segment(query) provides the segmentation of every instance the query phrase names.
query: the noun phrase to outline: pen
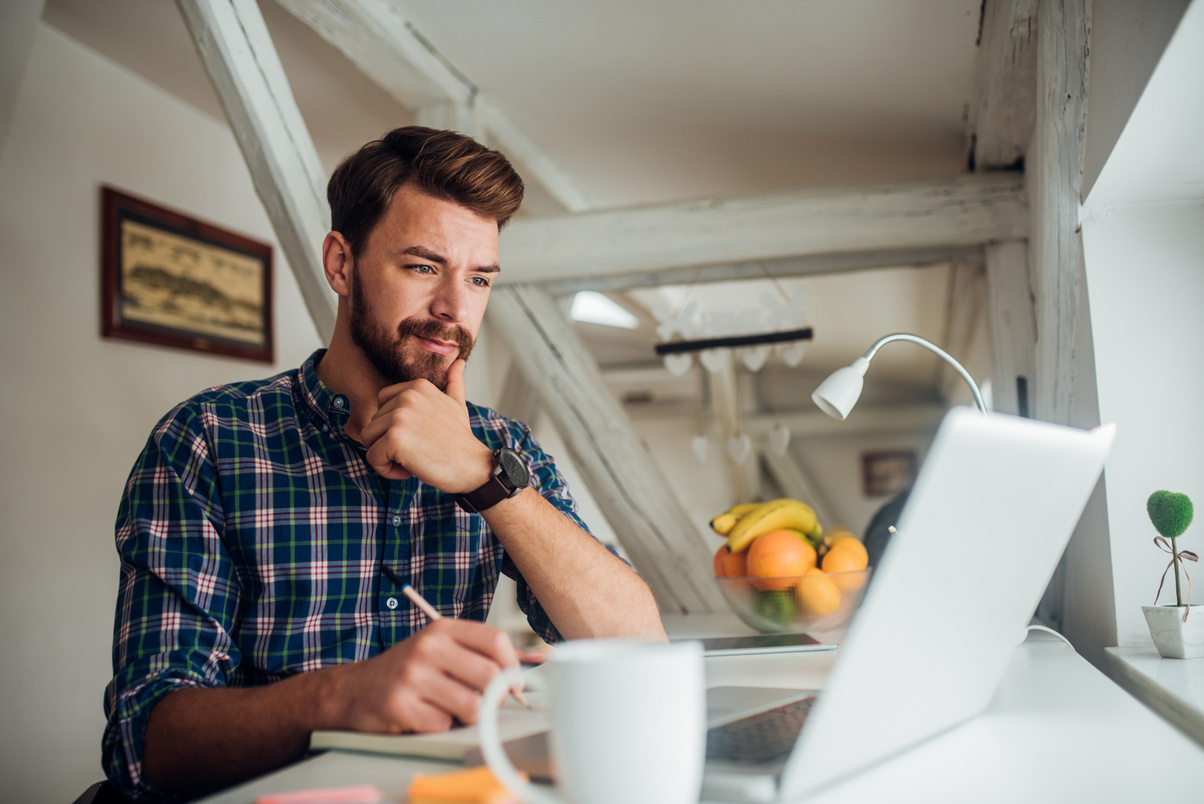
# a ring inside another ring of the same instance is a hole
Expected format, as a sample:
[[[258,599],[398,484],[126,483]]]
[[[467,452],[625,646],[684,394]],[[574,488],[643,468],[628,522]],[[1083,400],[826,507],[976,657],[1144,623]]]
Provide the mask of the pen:
[[[436,609],[416,590],[409,583],[401,583],[401,592],[409,599],[432,621],[437,621],[443,619],[442,614]],[[511,694],[518,703],[528,709],[532,709],[520,690],[511,688]],[[400,579],[389,568],[384,567],[386,573],[395,583]]]

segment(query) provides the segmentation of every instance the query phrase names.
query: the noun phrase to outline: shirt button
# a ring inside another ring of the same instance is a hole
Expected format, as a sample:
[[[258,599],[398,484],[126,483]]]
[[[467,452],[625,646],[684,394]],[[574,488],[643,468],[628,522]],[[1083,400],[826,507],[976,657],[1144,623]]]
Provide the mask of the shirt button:
[[[398,600],[394,597],[389,597],[386,601],[386,607],[392,610],[398,608]]]
[[[337,409],[342,409],[345,404],[345,399],[341,396],[337,396],[333,402],[333,406]]]
[[[393,526],[400,526],[402,519],[399,515],[395,515],[391,518],[391,522]]]
[[[329,432],[329,428],[330,429],[328,424],[323,424],[321,428],[322,432]]]

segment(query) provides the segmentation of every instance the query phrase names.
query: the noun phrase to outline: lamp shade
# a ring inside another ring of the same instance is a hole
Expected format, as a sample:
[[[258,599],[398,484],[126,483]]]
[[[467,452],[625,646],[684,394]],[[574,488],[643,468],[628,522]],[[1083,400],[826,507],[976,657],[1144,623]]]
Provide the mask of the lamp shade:
[[[857,401],[863,389],[863,379],[869,364],[865,357],[859,357],[854,363],[831,374],[812,394],[812,399],[819,408],[829,415],[839,420],[844,420]]]

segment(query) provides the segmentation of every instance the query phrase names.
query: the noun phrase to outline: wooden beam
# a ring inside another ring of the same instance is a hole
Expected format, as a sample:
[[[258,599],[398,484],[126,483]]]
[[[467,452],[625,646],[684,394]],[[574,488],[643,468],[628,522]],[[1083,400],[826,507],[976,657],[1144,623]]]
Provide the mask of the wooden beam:
[[[401,13],[395,4],[386,0],[276,0],[287,10],[304,22],[357,66],[361,72],[407,108],[418,110],[433,104],[451,103],[457,114],[470,108],[474,121],[471,130],[454,121],[451,127],[475,137],[483,131],[490,135],[491,145],[521,163],[526,170],[526,179],[538,182],[571,213],[592,206],[591,200],[494,105],[480,94],[477,87],[433,46]]]
[[[1037,319],[1035,417],[1061,424],[1070,424],[1075,379],[1075,352],[1082,278],[1084,274],[1082,242],[1078,224],[1078,210],[1081,202],[1082,158],[1084,149],[1086,92],[1089,39],[1088,0],[1044,0],[1040,5],[1038,71],[1040,92],[1034,143],[1036,166],[1033,192],[1032,279],[1036,297]]]
[[[728,440],[742,434],[738,396],[740,379],[734,367],[735,353],[729,350],[722,350],[725,362],[721,370],[713,372],[701,367],[695,369],[704,373],[711,404],[711,412],[716,424],[718,439],[716,459],[722,461],[725,467],[733,497],[739,504],[754,499],[759,482],[751,436],[749,436],[749,452],[743,463],[737,463],[728,452]]]
[[[540,290],[525,286],[495,287],[486,314],[492,331],[507,343],[515,362],[541,396],[546,414],[550,415],[620,543],[651,588],[663,612],[722,612],[729,611],[711,575],[711,540],[697,530],[632,427],[627,414],[606,389],[595,362],[552,297]]]
[[[809,472],[797,461],[789,450],[783,455],[779,456],[769,449],[763,440],[758,440],[757,448],[758,456],[785,496],[805,502],[816,512],[817,517],[822,525],[829,527],[838,522],[846,522],[850,520],[834,507]]]
[[[776,419],[772,413],[760,414],[745,418],[742,424],[744,431],[756,437],[764,437],[770,432],[778,418],[791,431],[792,441],[820,437],[839,437],[903,433],[936,430],[948,410],[942,405],[926,405],[855,407],[845,421],[839,421],[815,409],[803,411],[782,411]]]
[[[44,5],[44,0],[5,0],[0,6],[0,152],[6,142],[9,128]]]
[[[322,241],[329,230],[330,213],[325,197],[325,175],[258,7],[253,0],[176,0],[221,102],[252,176],[254,186],[266,210],[321,339],[326,342],[333,333],[336,307],[335,298],[326,281],[320,258]]]
[[[984,266],[982,262],[956,264],[951,266],[949,276],[950,287],[948,296],[944,330],[941,343],[942,348],[964,366],[968,363],[971,346],[985,309],[987,292]],[[945,361],[939,359],[935,365],[935,385],[945,400],[958,400],[963,397],[973,404],[972,396],[962,377]]]
[[[819,188],[734,199],[717,199],[513,222],[502,245],[503,282],[558,282],[583,277],[601,277],[689,267],[839,253],[981,245],[989,241],[1027,236],[1029,213],[1023,177],[1017,174],[982,174],[932,180],[837,188]]]
[[[1029,389],[1035,378],[1036,323],[1033,292],[1030,277],[1027,241],[1017,240],[988,245],[986,249],[986,275],[988,286],[988,320],[991,334],[994,366],[993,385],[994,408],[998,411],[1015,415],[1029,412]]]
[[[472,137],[482,144],[486,144],[479,118],[474,107],[452,101],[434,101],[417,107],[415,111],[415,123],[429,128],[456,131]]]
[[[533,142],[524,134],[487,98],[477,98],[476,108],[484,130],[494,139],[496,146],[525,168],[525,172],[531,176],[570,213],[582,212],[597,207],[594,199],[571,179]]]
[[[449,101],[464,106],[471,106],[477,88],[460,73],[403,17],[399,8],[387,0],[275,0],[286,10],[302,21],[341,52],[369,78],[405,107],[415,109],[429,104]]]
[[[984,0],[981,13],[974,99],[969,108],[969,162],[971,170],[1023,169],[1026,152],[1032,137],[1036,116],[1037,0]]]
[[[967,246],[945,246],[820,254],[769,260],[746,261],[714,265],[689,266],[653,271],[612,275],[569,277],[544,283],[540,286],[552,294],[570,294],[585,290],[607,293],[642,288],[681,284],[764,279],[770,276],[777,278],[807,276],[887,268],[916,267],[982,261],[982,245]]]

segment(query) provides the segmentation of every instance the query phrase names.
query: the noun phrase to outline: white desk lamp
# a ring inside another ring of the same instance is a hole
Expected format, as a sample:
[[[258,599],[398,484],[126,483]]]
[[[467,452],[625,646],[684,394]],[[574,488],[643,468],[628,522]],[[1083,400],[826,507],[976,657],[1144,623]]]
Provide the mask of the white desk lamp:
[[[863,378],[870,361],[882,346],[889,342],[901,340],[915,343],[935,353],[955,369],[970,387],[979,410],[986,416],[987,409],[980,391],[968,371],[950,355],[929,341],[911,334],[897,333],[882,337],[850,366],[839,369],[827,378],[812,395],[812,399],[819,408],[835,419],[844,420],[857,401],[863,389]]]

